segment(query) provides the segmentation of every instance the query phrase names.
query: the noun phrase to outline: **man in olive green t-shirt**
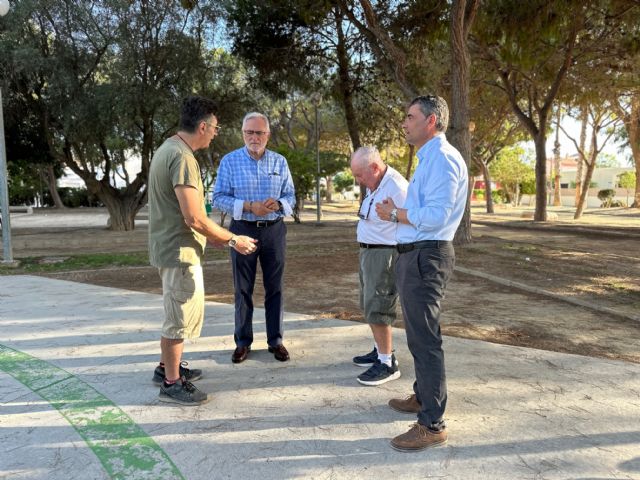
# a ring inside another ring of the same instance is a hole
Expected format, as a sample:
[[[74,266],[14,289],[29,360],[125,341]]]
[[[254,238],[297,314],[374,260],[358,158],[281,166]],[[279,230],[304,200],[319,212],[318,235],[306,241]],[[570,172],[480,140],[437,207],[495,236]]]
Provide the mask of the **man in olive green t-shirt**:
[[[184,338],[199,338],[204,316],[204,289],[201,262],[207,240],[215,244],[226,244],[240,253],[245,255],[256,251],[255,239],[245,236],[237,236],[213,222],[207,217],[204,205],[204,190],[197,161],[193,155],[196,150],[207,148],[218,132],[215,103],[203,97],[192,96],[184,100],[181,113],[179,131],[163,143],[155,153],[150,166],[148,183],[149,217],[149,249],[150,263],[158,268],[162,280],[165,318],[162,328],[160,365],[154,371],[153,381],[160,386],[159,400],[186,405],[199,405],[209,400],[208,395],[190,383],[202,377],[202,370],[188,368],[181,362]]]

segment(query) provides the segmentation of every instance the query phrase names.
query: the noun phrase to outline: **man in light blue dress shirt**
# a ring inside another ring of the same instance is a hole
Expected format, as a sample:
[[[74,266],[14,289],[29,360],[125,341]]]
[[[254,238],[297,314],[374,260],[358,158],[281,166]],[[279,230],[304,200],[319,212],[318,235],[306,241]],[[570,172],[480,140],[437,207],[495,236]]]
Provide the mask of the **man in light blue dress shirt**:
[[[246,115],[243,121],[242,130],[245,146],[224,156],[219,167],[213,195],[213,206],[233,217],[229,230],[238,235],[248,235],[258,240],[257,249],[253,254],[243,256],[231,249],[231,256],[235,295],[235,326],[234,337],[236,348],[232,356],[232,363],[242,363],[249,354],[253,340],[252,322],[254,309],[253,296],[258,260],[263,273],[264,300],[268,349],[278,361],[289,361],[289,354],[283,343],[283,278],[286,248],[286,227],[282,217],[292,214],[295,198],[294,186],[286,159],[282,155],[266,149],[270,134],[269,121],[265,115],[254,112]]]
[[[396,265],[396,277],[404,318],[408,347],[414,359],[415,372],[414,393],[407,398],[389,400],[389,407],[404,413],[417,413],[418,420],[409,431],[391,440],[391,447],[403,451],[415,451],[447,442],[447,433],[444,417],[447,400],[447,391],[440,325],[440,304],[454,266],[455,256],[452,241],[465,210],[468,187],[467,167],[460,153],[447,142],[445,135],[449,113],[445,100],[436,96],[419,96],[410,103],[403,126],[408,143],[416,146],[419,163],[411,180],[403,208],[398,208],[390,197],[375,205],[380,219],[398,223],[397,234],[397,247],[399,255]]]

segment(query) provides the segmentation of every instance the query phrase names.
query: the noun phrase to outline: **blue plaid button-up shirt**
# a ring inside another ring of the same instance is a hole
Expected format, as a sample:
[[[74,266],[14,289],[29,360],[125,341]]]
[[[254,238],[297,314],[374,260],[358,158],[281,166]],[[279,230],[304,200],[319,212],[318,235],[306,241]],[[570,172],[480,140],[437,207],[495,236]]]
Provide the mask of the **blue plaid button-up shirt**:
[[[285,157],[267,149],[260,160],[253,159],[249,154],[245,146],[229,153],[222,158],[218,171],[212,198],[213,205],[220,210],[232,215],[233,219],[253,221],[260,220],[274,220],[283,215],[291,215],[295,200],[295,191],[289,168]],[[268,198],[273,198],[281,202],[283,207],[283,212],[273,212],[264,217],[258,217],[250,212],[243,212],[243,201],[263,201]]]

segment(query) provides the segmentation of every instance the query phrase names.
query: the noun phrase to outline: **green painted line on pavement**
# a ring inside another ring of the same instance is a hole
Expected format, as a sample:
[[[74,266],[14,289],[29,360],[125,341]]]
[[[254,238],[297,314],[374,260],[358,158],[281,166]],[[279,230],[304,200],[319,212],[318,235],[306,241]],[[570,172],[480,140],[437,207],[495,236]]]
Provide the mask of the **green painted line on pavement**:
[[[126,413],[88,384],[66,371],[25,353],[0,344],[0,370],[8,374],[50,403],[70,424],[84,440],[98,458],[111,478],[127,480],[152,479],[185,479],[167,455]]]

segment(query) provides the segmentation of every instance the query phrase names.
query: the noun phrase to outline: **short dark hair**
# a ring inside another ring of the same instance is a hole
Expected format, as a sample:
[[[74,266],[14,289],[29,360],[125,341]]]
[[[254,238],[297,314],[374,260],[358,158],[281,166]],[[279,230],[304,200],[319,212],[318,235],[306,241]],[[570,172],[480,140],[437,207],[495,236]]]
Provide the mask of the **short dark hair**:
[[[449,113],[446,101],[441,97],[433,95],[425,95],[423,96],[418,96],[411,101],[410,106],[418,104],[421,112],[427,117],[433,113],[436,117],[436,130],[440,132],[446,132],[449,119]]]
[[[217,112],[217,105],[213,100],[199,96],[190,96],[183,99],[179,128],[184,131],[190,133],[194,133],[200,123],[200,122],[208,120],[211,116],[215,116]]]

